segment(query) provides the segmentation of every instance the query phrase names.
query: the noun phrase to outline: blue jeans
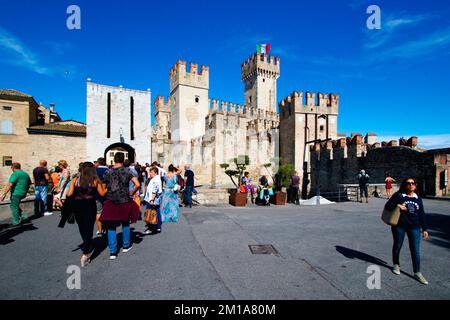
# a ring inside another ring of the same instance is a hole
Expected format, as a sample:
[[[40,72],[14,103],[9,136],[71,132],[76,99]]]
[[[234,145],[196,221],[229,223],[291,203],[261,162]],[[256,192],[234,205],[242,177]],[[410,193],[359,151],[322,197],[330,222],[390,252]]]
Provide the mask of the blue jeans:
[[[47,196],[48,190],[48,186],[35,186],[35,192],[34,209],[35,215],[41,215],[46,212]]]
[[[110,252],[110,254],[117,254],[118,250],[117,249],[117,241],[116,226],[108,226],[108,245]],[[122,227],[123,247],[124,248],[129,248],[131,245],[130,237],[131,235],[130,226],[129,222],[123,222],[121,223]]]
[[[192,207],[192,191],[193,187],[191,186],[186,186],[185,189],[184,194],[185,192],[185,203],[190,207]]]
[[[404,239],[406,233],[408,236],[409,246],[412,260],[413,268],[414,273],[420,272],[420,250],[421,232],[420,228],[411,229],[407,229],[397,226],[392,228],[392,232],[394,241],[392,252],[393,259],[393,263],[400,265],[399,258]]]

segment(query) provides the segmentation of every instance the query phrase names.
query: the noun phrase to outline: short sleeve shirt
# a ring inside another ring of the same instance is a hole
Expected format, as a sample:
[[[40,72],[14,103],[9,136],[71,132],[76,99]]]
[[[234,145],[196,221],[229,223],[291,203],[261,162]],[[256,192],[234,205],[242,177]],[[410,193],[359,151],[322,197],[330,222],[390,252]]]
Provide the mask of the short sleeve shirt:
[[[185,173],[185,177],[187,178],[186,182],[186,186],[194,187],[194,172],[191,170],[186,170]]]
[[[33,170],[33,174],[34,182],[35,186],[47,186],[48,184],[48,180],[45,178],[45,174],[47,174],[49,173],[47,168],[45,167],[37,167]]]
[[[25,171],[21,170],[16,170],[10,177],[9,181],[12,185],[11,195],[14,196],[24,196],[27,194],[30,184],[30,178],[28,174]]]
[[[131,201],[129,189],[129,184],[133,176],[129,170],[123,167],[115,169],[110,169],[106,171],[103,177],[103,181],[107,186],[107,190],[106,199],[118,204],[125,203]]]
[[[162,192],[162,185],[161,178],[157,175],[151,179],[147,188],[146,196],[145,197],[145,201],[150,202],[152,192],[153,193],[155,193],[154,205],[158,206],[160,203]]]

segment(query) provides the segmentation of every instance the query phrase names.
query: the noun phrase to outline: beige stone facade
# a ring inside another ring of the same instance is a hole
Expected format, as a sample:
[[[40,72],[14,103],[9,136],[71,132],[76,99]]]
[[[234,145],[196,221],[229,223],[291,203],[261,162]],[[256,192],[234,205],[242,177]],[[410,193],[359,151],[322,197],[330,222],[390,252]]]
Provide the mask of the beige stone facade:
[[[2,125],[0,133],[0,155],[2,159],[0,170],[0,189],[6,185],[11,174],[10,162],[20,162],[23,169],[31,175],[32,171],[38,164],[41,159],[47,160],[49,167],[62,159],[66,160],[72,168],[77,168],[79,162],[84,161],[86,152],[85,128],[84,124],[74,121],[62,121],[52,107],[48,108],[35,102],[32,96],[13,90],[0,90],[0,121]]]

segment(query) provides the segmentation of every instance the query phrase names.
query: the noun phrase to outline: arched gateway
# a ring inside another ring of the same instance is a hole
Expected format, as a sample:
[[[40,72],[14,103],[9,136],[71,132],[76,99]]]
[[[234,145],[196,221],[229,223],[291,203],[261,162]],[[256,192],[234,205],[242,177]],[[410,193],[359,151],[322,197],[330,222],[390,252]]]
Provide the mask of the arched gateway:
[[[112,165],[113,163],[114,155],[119,152],[124,153],[125,157],[125,159],[129,159],[132,163],[135,162],[135,155],[136,153],[134,148],[127,144],[123,143],[116,143],[111,145],[106,148],[104,153],[104,157],[106,160],[107,165]]]

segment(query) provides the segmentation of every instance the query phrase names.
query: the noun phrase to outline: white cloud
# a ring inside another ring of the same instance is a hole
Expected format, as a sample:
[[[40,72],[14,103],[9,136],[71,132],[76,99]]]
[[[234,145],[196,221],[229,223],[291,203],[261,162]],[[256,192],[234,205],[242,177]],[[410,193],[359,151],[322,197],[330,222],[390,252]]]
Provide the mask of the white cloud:
[[[384,60],[384,59],[400,57],[404,58],[411,57],[415,57],[420,56],[434,52],[443,50],[450,45],[450,28],[438,31],[432,34],[430,34],[420,39],[407,42],[395,47],[389,49],[379,55],[379,59]]]
[[[434,16],[429,14],[411,15],[403,14],[397,16],[391,15],[384,18],[382,14],[382,26],[380,30],[371,30],[365,29],[366,40],[364,46],[367,49],[371,49],[378,48],[382,46],[396,37],[403,28],[409,27],[413,27],[424,21],[428,20]]]
[[[450,146],[450,134],[438,134],[434,135],[426,135],[418,136],[418,147],[421,148],[430,149],[445,148],[449,148]],[[401,137],[395,136],[378,136],[377,139],[378,142],[394,140],[397,140]]]
[[[17,38],[2,28],[0,26],[0,52],[3,51],[5,55],[1,57],[2,62],[15,65],[24,67],[36,73],[41,74],[47,75],[51,75],[55,72],[50,68],[43,66],[37,57],[38,56],[28,48]]]

